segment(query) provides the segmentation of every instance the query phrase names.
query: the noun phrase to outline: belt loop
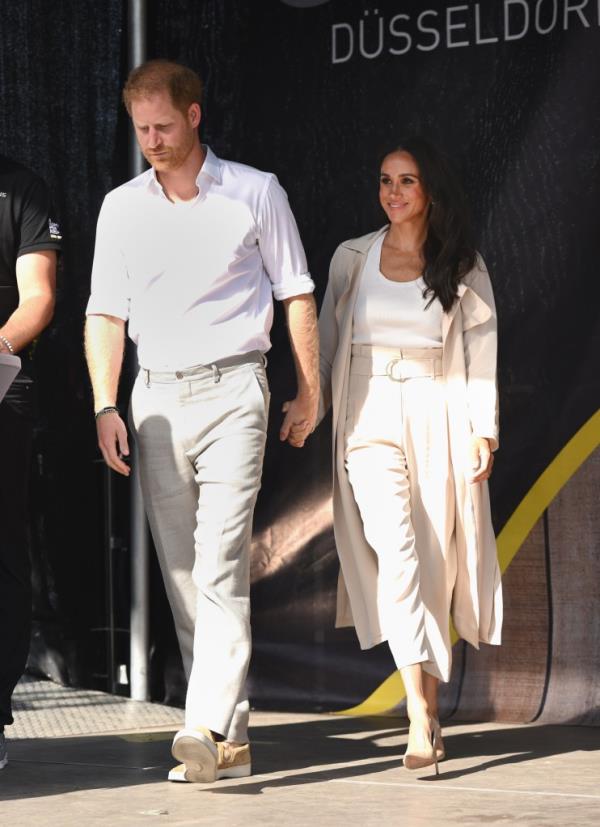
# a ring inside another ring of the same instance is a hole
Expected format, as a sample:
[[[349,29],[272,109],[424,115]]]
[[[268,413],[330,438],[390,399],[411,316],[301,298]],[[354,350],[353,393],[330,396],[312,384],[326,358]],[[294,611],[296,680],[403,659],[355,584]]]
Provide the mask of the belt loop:
[[[217,365],[213,363],[211,365],[213,376],[213,380],[215,384],[219,383],[221,378],[221,374]]]
[[[145,385],[148,389],[150,386],[150,370],[148,369],[143,369],[143,371],[145,375]]]

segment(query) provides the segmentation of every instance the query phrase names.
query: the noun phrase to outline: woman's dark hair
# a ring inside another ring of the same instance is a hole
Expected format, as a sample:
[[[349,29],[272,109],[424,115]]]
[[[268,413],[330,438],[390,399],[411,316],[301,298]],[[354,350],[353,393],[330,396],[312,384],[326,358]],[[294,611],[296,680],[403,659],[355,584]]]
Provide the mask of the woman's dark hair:
[[[431,201],[426,238],[423,249],[425,264],[423,276],[426,286],[425,297],[431,296],[431,302],[437,297],[447,313],[457,298],[457,289],[463,277],[475,266],[476,253],[471,234],[469,216],[463,189],[449,161],[431,142],[421,136],[407,137],[397,146],[386,153],[385,157],[394,152],[406,152],[413,157],[419,169],[421,184]]]

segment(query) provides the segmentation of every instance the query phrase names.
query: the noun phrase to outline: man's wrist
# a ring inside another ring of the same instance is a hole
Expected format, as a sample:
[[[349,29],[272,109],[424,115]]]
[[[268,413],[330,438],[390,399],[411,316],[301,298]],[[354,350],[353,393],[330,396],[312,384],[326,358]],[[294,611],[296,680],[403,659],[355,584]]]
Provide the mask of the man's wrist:
[[[318,399],[319,395],[319,391],[318,386],[311,385],[305,384],[298,384],[296,398],[303,401],[312,402]]]
[[[95,420],[103,416],[108,414],[115,413],[119,414],[119,410],[117,406],[113,405],[106,405],[99,409],[94,411]]]

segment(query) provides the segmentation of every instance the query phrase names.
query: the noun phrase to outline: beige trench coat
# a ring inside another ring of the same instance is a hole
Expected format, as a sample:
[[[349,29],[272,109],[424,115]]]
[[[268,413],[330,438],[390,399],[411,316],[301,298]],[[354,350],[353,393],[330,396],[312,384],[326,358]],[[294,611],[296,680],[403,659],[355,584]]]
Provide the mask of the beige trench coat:
[[[497,339],[495,307],[491,284],[484,263],[480,258],[476,267],[465,277],[458,290],[458,299],[449,312],[442,315],[443,373],[446,385],[451,459],[455,486],[457,572],[452,601],[452,619],[458,634],[477,648],[480,642],[499,644],[502,624],[502,593],[495,539],[492,527],[487,483],[467,484],[465,477],[471,434],[489,438],[494,449],[498,447],[496,364]],[[354,306],[367,251],[376,239],[387,230],[387,226],[376,232],[340,244],[332,259],[326,293],[319,319],[321,346],[321,393],[319,421],[333,405],[333,505],[335,538],[341,566],[338,587],[336,626],[355,626],[361,648],[369,648],[384,640],[377,604],[377,557],[365,539],[362,522],[347,476],[344,463],[344,426],[346,417]]]

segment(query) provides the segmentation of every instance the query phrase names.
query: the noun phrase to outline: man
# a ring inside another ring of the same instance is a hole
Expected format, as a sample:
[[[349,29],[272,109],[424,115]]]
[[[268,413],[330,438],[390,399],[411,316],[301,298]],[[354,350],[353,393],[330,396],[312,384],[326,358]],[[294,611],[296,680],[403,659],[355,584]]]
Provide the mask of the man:
[[[152,61],[131,72],[122,94],[139,143],[151,169],[107,195],[99,217],[86,330],[86,352],[94,393],[99,444],[107,464],[120,474],[129,475],[127,430],[115,404],[122,360],[125,321],[138,348],[140,371],[131,398],[131,422],[137,442],[143,495],[188,677],[185,728],[176,734],[171,752],[183,764],[170,772],[170,780],[204,781],[250,775],[251,764],[247,730],[249,707],[244,688],[250,652],[249,599],[249,550],[253,511],[260,483],[269,401],[264,354],[270,347],[269,332],[272,322],[272,295],[284,302],[298,381],[297,397],[286,405],[280,438],[300,447],[314,426],[318,397],[318,348],[314,289],[287,197],[273,175],[219,159],[199,141],[201,81],[193,71],[168,61]]]
[[[0,353],[20,355],[22,370],[0,403],[0,730],[0,769],[6,765],[7,757],[4,727],[13,723],[11,701],[13,690],[24,670],[28,654],[31,625],[31,576],[27,534],[27,500],[33,417],[32,395],[34,391],[33,374],[28,346],[48,324],[52,317],[55,297],[56,260],[61,238],[56,223],[50,219],[48,193],[44,183],[35,173],[0,155]]]

